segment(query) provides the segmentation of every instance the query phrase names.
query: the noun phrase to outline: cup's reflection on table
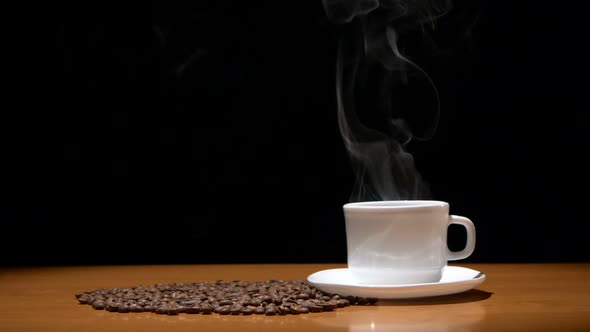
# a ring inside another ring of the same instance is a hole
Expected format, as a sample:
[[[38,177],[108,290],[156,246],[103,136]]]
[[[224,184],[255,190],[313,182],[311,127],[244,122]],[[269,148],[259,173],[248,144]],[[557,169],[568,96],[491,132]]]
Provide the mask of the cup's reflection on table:
[[[415,332],[422,331],[435,332],[458,331],[472,331],[475,324],[481,322],[485,316],[485,308],[480,304],[468,303],[464,305],[456,304],[454,310],[461,313],[457,315],[448,315],[443,308],[435,308],[436,304],[430,304],[426,301],[392,301],[379,301],[379,306],[360,308],[350,312],[337,312],[334,319],[319,316],[313,319],[319,324],[352,332],[369,332],[400,331]],[[434,307],[426,310],[421,305],[430,305]]]

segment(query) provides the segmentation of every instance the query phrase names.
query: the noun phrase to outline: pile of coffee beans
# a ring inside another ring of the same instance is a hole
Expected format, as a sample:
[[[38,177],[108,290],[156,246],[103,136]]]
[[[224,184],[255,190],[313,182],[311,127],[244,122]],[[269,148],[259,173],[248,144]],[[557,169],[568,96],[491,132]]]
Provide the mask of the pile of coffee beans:
[[[153,312],[157,314],[176,315],[181,313],[192,314],[250,315],[252,314],[269,315],[303,314],[317,312],[330,311],[351,305],[364,305],[377,303],[377,299],[348,296],[341,296],[322,292],[304,281],[288,281],[278,280],[256,281],[220,281],[213,282],[160,284],[149,286],[139,286],[128,288],[99,289],[85,292],[75,295],[79,303],[91,305],[94,309],[120,313],[135,312]]]

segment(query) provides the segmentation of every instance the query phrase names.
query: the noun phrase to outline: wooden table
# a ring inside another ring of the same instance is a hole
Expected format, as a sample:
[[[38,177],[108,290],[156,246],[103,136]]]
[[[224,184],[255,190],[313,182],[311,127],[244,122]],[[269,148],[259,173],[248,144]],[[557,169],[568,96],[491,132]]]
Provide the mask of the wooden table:
[[[175,331],[273,331],[280,330],[303,331],[429,331],[590,331],[590,264],[462,264],[487,274],[487,280],[476,289],[461,294],[417,300],[382,301],[372,306],[352,306],[329,312],[300,315],[274,316],[235,316],[182,314],[175,316],[157,315],[153,313],[116,313],[94,310],[89,305],[79,305],[74,297],[75,293],[92,289],[176,282],[193,282],[223,279],[230,280],[305,279],[309,274],[324,269],[345,266],[336,264],[291,264],[287,265],[186,265],[10,268],[0,269],[0,331]]]

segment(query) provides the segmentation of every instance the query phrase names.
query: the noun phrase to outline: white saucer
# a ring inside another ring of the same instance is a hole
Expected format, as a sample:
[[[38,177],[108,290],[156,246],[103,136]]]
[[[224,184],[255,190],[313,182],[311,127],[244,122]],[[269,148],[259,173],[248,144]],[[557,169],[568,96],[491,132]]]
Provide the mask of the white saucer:
[[[333,294],[337,294],[345,296],[351,296],[370,297],[382,299],[402,299],[426,297],[455,294],[469,290],[479,285],[486,279],[486,275],[478,271],[468,268],[452,266],[447,266],[444,270],[440,282],[417,284],[391,285],[372,285],[358,284],[352,277],[349,269],[345,268],[324,270],[312,274],[307,278],[308,282],[318,289]]]

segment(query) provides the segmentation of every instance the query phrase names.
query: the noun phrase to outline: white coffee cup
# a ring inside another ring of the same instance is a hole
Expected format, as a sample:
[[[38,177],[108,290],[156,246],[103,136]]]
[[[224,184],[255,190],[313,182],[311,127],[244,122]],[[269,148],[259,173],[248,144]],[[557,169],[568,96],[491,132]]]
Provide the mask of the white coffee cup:
[[[348,258],[348,267],[356,283],[368,285],[389,285],[439,282],[448,260],[462,259],[471,255],[475,247],[476,234],[474,224],[465,217],[449,215],[449,204],[441,201],[417,200],[385,201],[363,202],[345,204],[343,208],[345,217]],[[447,244],[447,233],[449,224],[458,224],[464,226],[467,232],[466,246],[463,250],[455,252],[449,250]]]

